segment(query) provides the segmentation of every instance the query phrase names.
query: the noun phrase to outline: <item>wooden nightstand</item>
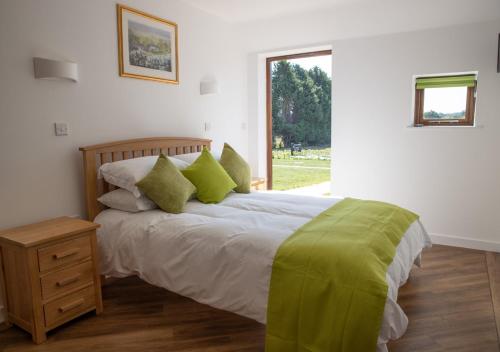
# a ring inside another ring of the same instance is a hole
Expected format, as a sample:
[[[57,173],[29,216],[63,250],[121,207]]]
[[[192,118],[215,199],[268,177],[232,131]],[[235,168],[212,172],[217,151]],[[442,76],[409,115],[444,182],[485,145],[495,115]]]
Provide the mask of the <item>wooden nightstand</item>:
[[[265,178],[257,177],[253,177],[251,181],[251,189],[254,190],[262,190],[266,189],[266,180]]]
[[[38,344],[46,341],[46,332],[78,316],[93,310],[99,315],[102,311],[102,298],[96,246],[96,230],[100,225],[87,221],[66,217],[59,218],[8,230],[0,231],[0,251],[2,262],[0,273],[0,283],[6,302],[8,323],[12,323],[31,333],[34,342]]]

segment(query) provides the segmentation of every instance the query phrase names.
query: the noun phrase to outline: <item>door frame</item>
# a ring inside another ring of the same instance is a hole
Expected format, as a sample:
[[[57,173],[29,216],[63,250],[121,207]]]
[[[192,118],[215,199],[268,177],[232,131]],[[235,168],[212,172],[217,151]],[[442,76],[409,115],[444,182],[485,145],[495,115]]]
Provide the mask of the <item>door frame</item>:
[[[266,149],[267,181],[267,188],[268,190],[272,189],[272,148],[273,144],[272,137],[272,99],[271,64],[276,61],[322,56],[332,55],[332,49],[324,50],[293,54],[270,57],[266,57],[266,137],[267,145]]]

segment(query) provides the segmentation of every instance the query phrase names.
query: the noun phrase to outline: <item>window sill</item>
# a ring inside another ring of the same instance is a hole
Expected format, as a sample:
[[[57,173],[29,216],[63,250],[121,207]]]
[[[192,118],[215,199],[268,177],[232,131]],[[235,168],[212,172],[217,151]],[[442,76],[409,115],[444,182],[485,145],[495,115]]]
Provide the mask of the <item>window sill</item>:
[[[483,129],[484,125],[464,126],[449,126],[445,125],[437,126],[433,125],[429,126],[416,126],[412,124],[413,125],[408,125],[407,128],[412,129],[460,129]]]

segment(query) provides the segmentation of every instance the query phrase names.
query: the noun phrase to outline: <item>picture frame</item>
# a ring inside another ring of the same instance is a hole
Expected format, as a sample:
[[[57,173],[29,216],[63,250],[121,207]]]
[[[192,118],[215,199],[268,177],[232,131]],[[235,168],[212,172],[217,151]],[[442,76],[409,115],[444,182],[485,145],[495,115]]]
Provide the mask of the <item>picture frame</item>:
[[[165,83],[175,84],[179,84],[179,61],[178,38],[178,27],[176,23],[155,16],[117,3],[118,44],[119,66],[119,76],[148,80]]]
[[[498,45],[497,62],[497,73],[500,73],[500,32],[498,35]]]

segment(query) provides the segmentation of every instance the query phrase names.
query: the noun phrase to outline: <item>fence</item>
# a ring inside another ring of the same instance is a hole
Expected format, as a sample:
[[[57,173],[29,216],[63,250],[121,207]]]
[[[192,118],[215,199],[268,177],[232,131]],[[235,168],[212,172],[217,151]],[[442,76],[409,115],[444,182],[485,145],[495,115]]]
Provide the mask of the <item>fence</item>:
[[[272,152],[272,159],[296,159],[319,160],[331,160],[331,148],[329,147],[324,148],[318,147],[307,147],[302,149],[300,152],[294,151],[292,156],[291,148],[287,148],[273,149]]]

